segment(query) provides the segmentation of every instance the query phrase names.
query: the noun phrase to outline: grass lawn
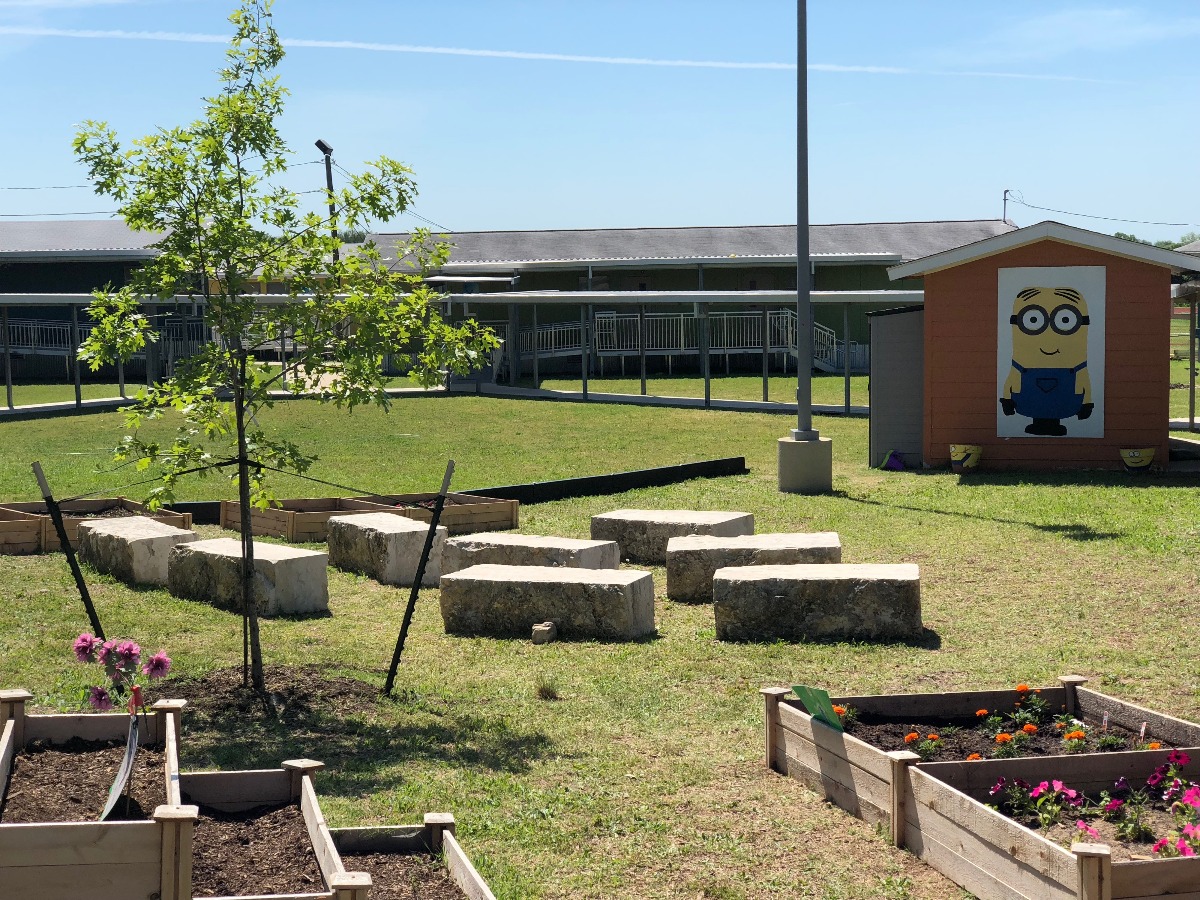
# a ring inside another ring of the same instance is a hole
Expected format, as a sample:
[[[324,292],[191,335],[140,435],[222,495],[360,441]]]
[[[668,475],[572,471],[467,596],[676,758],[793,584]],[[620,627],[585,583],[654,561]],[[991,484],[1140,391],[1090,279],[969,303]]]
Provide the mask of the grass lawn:
[[[932,633],[924,645],[734,644],[716,642],[711,607],[666,601],[664,570],[655,568],[658,637],[622,644],[452,638],[443,633],[435,590],[422,591],[394,699],[339,716],[331,708],[292,734],[260,722],[201,722],[184,711],[185,766],[263,768],[298,755],[328,763],[318,782],[327,816],[336,825],[418,821],[426,810],[453,811],[464,846],[500,898],[961,898],[961,890],[871,829],[763,766],[760,686],[808,682],[846,693],[947,690],[1047,683],[1066,671],[1090,676],[1101,690],[1187,719],[1200,717],[1200,620],[1187,611],[1197,591],[1200,496],[1195,479],[1092,473],[1051,476],[883,472],[866,469],[867,421],[818,417],[817,426],[834,441],[834,493],[824,497],[781,495],[776,491],[775,443],[793,424],[787,416],[449,397],[399,399],[391,412],[340,413],[308,402],[279,403],[262,421],[320,454],[314,476],[381,491],[434,490],[448,456],[457,459],[457,489],[591,474],[743,454],[752,470],[744,476],[522,507],[521,531],[587,538],[590,515],[622,507],[729,509],[755,513],[758,531],[838,531],[847,562],[918,562],[925,624]],[[87,623],[61,554],[0,558],[0,687],[29,687],[42,705],[70,705],[86,673],[70,655],[70,642]],[[313,664],[325,672],[381,684],[407,592],[330,570],[331,617],[263,621],[267,664]],[[39,458],[62,496],[99,490],[138,496],[132,468],[103,473],[121,428],[118,414],[0,424],[0,498],[36,498],[29,462]],[[196,675],[240,661],[240,619],[210,608],[94,576],[89,580],[107,631],[171,653],[180,675]],[[230,482],[218,476],[189,484],[187,498],[231,497]],[[342,492],[289,478],[279,485],[283,496],[320,496]]]
[[[75,402],[74,383],[40,383],[38,384],[13,384],[13,406],[54,403]],[[120,392],[118,383],[82,383],[81,388],[82,399],[87,400],[120,397]],[[127,396],[135,396],[140,386],[138,383],[126,383]],[[6,400],[6,396],[0,392],[0,404]]]
[[[761,376],[737,375],[719,375],[714,372],[710,382],[710,395],[715,399],[759,401],[763,400]],[[705,395],[703,379],[693,374],[668,377],[661,376],[647,377],[647,395],[701,398]],[[843,405],[845,397],[843,376],[820,373],[812,378],[813,402],[818,405]],[[640,377],[629,378],[611,377],[589,378],[589,391],[609,393],[641,394]],[[797,377],[772,374],[768,379],[768,397],[771,402],[795,403]],[[864,375],[851,375],[851,406],[869,406],[868,377]],[[581,381],[577,378],[541,378],[540,387],[546,390],[581,391]],[[527,386],[532,387],[532,379]]]

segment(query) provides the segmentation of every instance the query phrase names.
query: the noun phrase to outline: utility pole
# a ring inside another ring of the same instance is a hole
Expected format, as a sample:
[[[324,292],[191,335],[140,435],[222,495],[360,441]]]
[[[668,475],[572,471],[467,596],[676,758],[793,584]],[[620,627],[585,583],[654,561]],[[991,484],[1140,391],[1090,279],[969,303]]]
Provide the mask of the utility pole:
[[[333,148],[322,139],[318,139],[314,144],[323,154],[325,167],[329,214],[332,236],[336,239],[338,235],[336,219],[336,210],[334,200],[334,191],[332,173],[332,156]],[[340,255],[336,244],[333,251],[333,258],[336,263],[339,259]]]

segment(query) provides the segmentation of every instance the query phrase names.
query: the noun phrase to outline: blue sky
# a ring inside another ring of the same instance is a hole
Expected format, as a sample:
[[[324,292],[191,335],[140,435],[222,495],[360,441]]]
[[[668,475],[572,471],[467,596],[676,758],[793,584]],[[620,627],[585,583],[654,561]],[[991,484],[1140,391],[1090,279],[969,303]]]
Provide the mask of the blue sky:
[[[414,211],[451,230],[795,223],[796,9],[795,2],[680,0],[514,0],[507,2],[360,0],[344,3],[278,0],[274,19],[289,52],[280,73],[291,94],[282,125],[300,163],[318,159],[317,137],[331,143],[337,163],[352,171],[382,153],[413,166],[420,192]],[[941,0],[808,0],[811,222],[998,218],[1006,187],[1033,205],[1109,217],[1178,224],[1155,225],[1081,218],[1009,204],[1009,216],[1022,225],[1050,218],[1102,231],[1126,230],[1154,240],[1200,230],[1200,204],[1191,159],[1200,143],[1191,62],[1200,32],[1200,4],[1193,0],[1075,3],[1035,0],[978,3]],[[196,117],[201,96],[214,92],[232,3],[215,0],[0,0],[0,65],[5,77],[5,138],[0,154],[0,215],[112,210],[88,189],[9,190],[84,183],[69,146],[77,122],[107,119],[126,140]],[[322,169],[310,164],[288,173],[296,190],[321,187]],[[394,227],[421,224],[406,215]]]

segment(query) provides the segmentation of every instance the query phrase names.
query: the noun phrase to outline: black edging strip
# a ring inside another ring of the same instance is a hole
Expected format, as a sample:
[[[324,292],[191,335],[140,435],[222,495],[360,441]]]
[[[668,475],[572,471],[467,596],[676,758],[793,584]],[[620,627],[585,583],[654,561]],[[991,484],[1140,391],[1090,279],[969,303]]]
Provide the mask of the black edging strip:
[[[710,478],[743,475],[749,472],[744,457],[732,457],[610,474],[506,486],[465,490],[461,492],[478,496],[516,500],[523,504],[534,504],[578,497],[606,495],[642,488],[664,486],[698,478]],[[174,503],[170,508],[178,513],[191,512],[194,524],[220,524],[220,501],[191,501]]]

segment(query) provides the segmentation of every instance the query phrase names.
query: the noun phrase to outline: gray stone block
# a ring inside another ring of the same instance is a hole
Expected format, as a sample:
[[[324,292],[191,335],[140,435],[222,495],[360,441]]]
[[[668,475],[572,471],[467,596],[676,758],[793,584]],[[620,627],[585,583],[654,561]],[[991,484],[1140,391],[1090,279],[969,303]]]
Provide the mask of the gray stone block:
[[[717,570],[712,581],[717,639],[738,641],[805,640],[886,641],[914,640],[923,634],[920,603],[919,570],[915,564],[812,564],[726,568]]]
[[[670,538],[667,548],[667,597],[682,602],[711,602],[713,598],[713,575],[719,569],[729,567],[831,563],[841,563],[841,546],[838,534],[833,532],[815,533],[774,533],[728,537],[697,535]]]
[[[269,616],[328,611],[327,553],[256,541],[254,547],[255,592],[259,616]],[[241,540],[222,538],[179,544],[170,555],[168,569],[168,589],[174,596],[207,603],[235,612],[241,612]]]
[[[697,534],[729,537],[754,534],[754,516],[748,513],[717,511],[623,509],[593,516],[591,520],[591,538],[598,540],[613,540],[619,544],[622,558],[631,562],[647,564],[663,564],[666,560],[667,544],[670,538]]]
[[[532,643],[536,645],[541,645],[553,642],[557,639],[557,627],[552,621],[534,625],[532,631]]]
[[[411,587],[416,577],[416,571],[429,531],[429,523],[386,512],[334,516],[329,518],[327,538],[329,562],[334,567],[368,575],[384,584]],[[439,524],[422,579],[422,587],[436,587],[439,581],[447,535],[447,528]]]
[[[484,564],[442,576],[440,596],[441,611],[447,634],[527,637],[534,625],[549,621],[556,622],[559,638],[570,640],[590,639],[609,640],[631,639],[654,634],[654,595],[652,574],[633,570],[560,568]]]
[[[174,527],[146,516],[117,517],[81,521],[79,525],[79,559],[97,572],[108,574],[127,583],[166,586],[168,578],[168,557],[177,544],[195,541],[198,537],[193,531]]]
[[[465,569],[475,565],[485,564],[614,569],[619,568],[620,552],[616,542],[502,533],[485,533],[451,538],[447,541],[443,556],[443,572],[447,574]]]

